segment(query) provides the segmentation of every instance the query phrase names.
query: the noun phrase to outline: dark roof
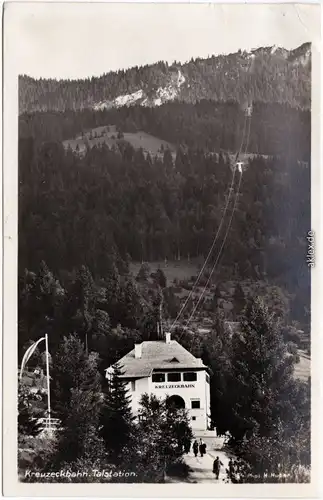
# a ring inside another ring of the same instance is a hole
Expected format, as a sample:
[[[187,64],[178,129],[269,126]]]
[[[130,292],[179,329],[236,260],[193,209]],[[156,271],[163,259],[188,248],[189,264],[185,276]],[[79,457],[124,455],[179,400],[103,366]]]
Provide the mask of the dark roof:
[[[135,358],[135,348],[130,352],[118,361],[121,366],[124,372],[123,378],[137,378],[150,376],[154,369],[174,369],[175,366],[178,369],[207,369],[201,359],[196,358],[175,340],[172,340],[168,343],[161,341],[146,341],[141,343],[141,358]],[[179,362],[174,362],[175,357]]]

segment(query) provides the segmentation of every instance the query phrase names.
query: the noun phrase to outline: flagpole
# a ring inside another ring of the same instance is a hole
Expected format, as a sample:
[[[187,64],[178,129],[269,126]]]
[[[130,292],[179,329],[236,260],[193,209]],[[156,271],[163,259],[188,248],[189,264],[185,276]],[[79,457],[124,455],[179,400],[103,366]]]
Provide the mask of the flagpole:
[[[48,406],[48,428],[51,429],[51,415],[50,396],[50,387],[49,368],[49,360],[48,341],[48,336],[46,332],[45,336],[46,352],[46,364],[47,382],[47,386]]]

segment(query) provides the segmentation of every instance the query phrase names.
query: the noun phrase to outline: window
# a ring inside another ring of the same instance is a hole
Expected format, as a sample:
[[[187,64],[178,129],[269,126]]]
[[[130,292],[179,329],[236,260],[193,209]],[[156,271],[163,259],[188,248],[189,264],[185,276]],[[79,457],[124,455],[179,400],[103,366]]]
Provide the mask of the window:
[[[131,381],[131,389],[134,393],[135,389],[135,380]]]
[[[192,419],[192,421],[195,421],[196,420],[196,416],[193,416]]]
[[[170,382],[177,382],[181,381],[181,374],[179,373],[168,373],[167,376],[167,381]]]
[[[206,373],[206,380],[209,384],[210,382],[210,377],[208,373]]]
[[[198,399],[194,400],[191,400],[191,408],[194,409],[199,409],[200,407],[200,400]]]
[[[165,374],[163,373],[153,373],[152,376],[152,382],[156,383],[160,383],[165,382]]]
[[[183,380],[186,381],[196,381],[197,379],[197,374],[194,372],[185,372],[183,375]]]

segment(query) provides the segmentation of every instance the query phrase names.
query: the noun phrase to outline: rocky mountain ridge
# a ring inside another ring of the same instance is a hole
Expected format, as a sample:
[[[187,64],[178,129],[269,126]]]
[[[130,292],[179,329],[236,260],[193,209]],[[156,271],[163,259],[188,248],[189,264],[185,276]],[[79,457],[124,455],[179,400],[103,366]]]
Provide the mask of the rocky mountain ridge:
[[[243,104],[247,97],[258,101],[287,103],[294,107],[310,108],[311,80],[311,45],[306,43],[291,51],[277,46],[255,48],[248,52],[240,50],[236,53],[193,59],[185,63],[174,62],[171,66],[166,62],[160,61],[155,64],[107,73],[102,76],[79,80],[34,79],[25,75],[19,76],[19,113],[41,111],[57,111],[91,109],[100,110],[125,106],[138,105],[153,107],[175,100],[194,103],[202,99],[209,99],[217,101],[237,101]]]
[[[170,81],[166,86],[157,88],[154,95],[150,95],[150,96],[141,89],[130,94],[124,94],[110,101],[103,101],[94,105],[94,109],[97,110],[109,109],[114,107],[118,108],[124,106],[130,106],[136,104],[143,106],[159,106],[169,101],[172,101],[179,97],[181,87],[186,80],[186,79],[179,69],[178,72],[171,75]]]

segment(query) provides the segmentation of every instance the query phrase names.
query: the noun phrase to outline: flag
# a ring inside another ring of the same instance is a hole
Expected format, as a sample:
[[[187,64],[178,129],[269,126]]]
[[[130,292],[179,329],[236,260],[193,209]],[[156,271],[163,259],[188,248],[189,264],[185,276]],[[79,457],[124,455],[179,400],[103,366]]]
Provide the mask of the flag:
[[[22,377],[23,371],[28,361],[34,352],[38,345],[41,341],[45,340],[45,336],[41,338],[35,342],[28,348],[23,357],[20,370],[20,380]]]

